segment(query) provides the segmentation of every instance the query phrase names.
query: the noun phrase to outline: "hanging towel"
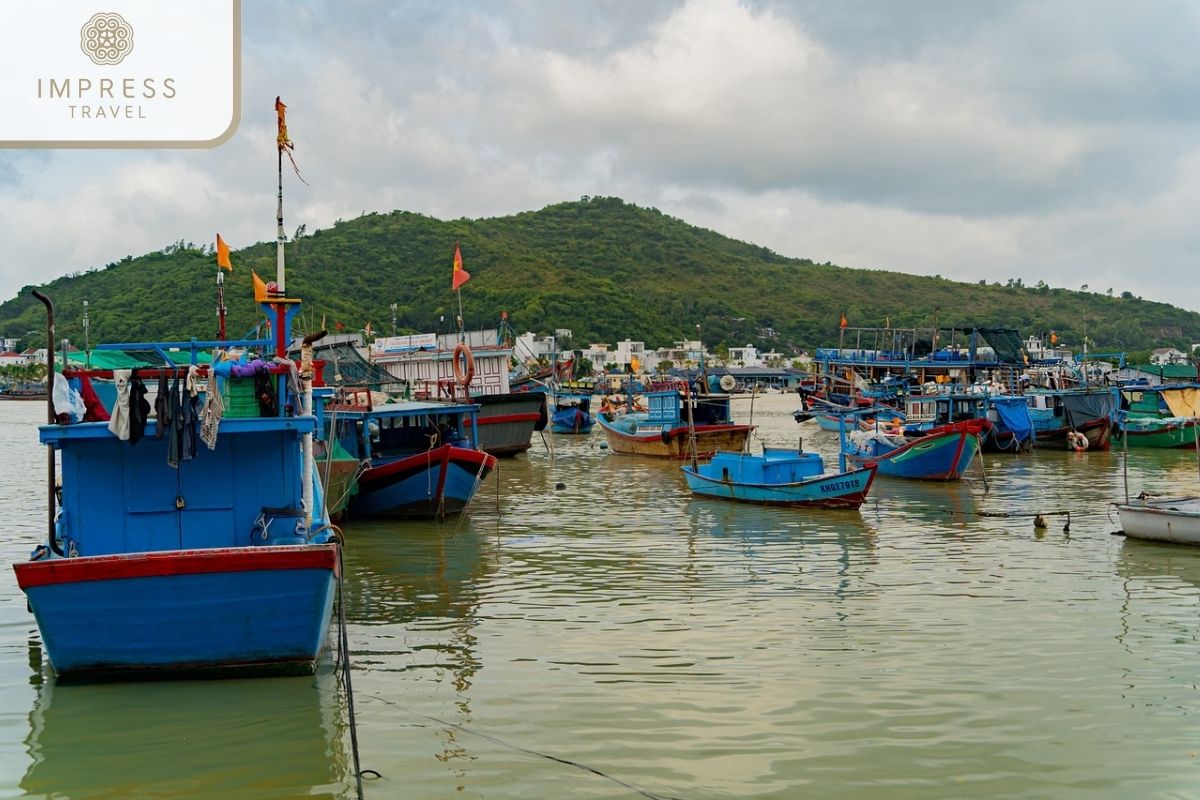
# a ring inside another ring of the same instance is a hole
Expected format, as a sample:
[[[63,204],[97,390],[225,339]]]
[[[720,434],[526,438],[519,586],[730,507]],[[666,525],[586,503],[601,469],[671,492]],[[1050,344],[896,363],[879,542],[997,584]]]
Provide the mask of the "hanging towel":
[[[88,376],[84,375],[79,377],[80,385],[80,394],[84,402],[86,410],[83,420],[88,422],[103,421],[110,421],[110,415],[95,391]]]
[[[183,461],[192,460],[197,452],[199,418],[198,405],[198,396],[192,392],[192,378],[189,372],[188,377],[183,381],[180,387],[180,404],[182,411],[182,425],[180,435],[179,459]]]
[[[273,359],[273,363],[285,366],[288,370],[287,377],[287,388],[289,399],[288,408],[292,417],[301,414],[301,392],[298,367],[295,361],[284,357],[277,356]]]
[[[218,436],[218,429],[224,412],[223,401],[217,386],[217,379],[215,371],[209,371],[206,399],[201,415],[200,438],[208,446],[210,450],[215,449]]]
[[[120,440],[127,441],[130,436],[130,420],[129,416],[130,388],[129,384],[132,370],[114,370],[113,375],[116,388],[116,398],[108,427]]]

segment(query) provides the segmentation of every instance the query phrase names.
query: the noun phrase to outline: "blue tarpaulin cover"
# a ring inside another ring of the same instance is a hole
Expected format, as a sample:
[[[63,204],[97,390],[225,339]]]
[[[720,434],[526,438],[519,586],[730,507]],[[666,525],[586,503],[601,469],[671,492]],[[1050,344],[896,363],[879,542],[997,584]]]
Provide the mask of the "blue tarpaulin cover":
[[[1018,441],[1024,441],[1032,436],[1033,426],[1025,398],[1018,396],[1004,396],[1000,397],[991,397],[990,405],[996,409],[1001,425],[1011,431]]]

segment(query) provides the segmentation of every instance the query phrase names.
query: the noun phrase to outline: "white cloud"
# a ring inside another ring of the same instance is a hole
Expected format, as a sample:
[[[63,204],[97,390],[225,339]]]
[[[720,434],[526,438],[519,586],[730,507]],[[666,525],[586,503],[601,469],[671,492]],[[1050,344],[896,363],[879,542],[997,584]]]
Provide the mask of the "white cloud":
[[[402,208],[447,218],[509,214],[586,194],[617,195],[794,257],[990,282],[1014,277],[1074,288],[1085,283],[1200,308],[1200,288],[1191,289],[1198,165],[1195,24],[1200,11],[1176,5],[1152,16],[1117,3],[971,5],[954,3],[740,3],[731,0],[548,6],[523,0],[484,6],[469,2],[416,4],[400,14],[388,3],[254,3],[245,9],[244,121],[233,140],[214,151],[0,153],[0,295],[11,295],[19,286],[186,240],[208,242],[216,229],[237,245],[274,238],[273,96],[284,95],[299,165],[312,188],[288,179],[286,225],[315,228],[368,211]]]

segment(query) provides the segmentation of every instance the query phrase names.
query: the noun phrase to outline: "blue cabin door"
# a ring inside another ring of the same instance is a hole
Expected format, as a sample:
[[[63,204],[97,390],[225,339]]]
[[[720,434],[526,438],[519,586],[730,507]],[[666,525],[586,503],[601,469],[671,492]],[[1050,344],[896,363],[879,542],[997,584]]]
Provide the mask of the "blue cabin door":
[[[235,546],[248,543],[251,530],[246,526],[245,541],[238,541],[234,523],[234,447],[222,447],[212,452],[201,443],[194,459],[180,462],[176,470],[166,466],[166,441],[147,438],[133,446],[122,444],[119,449],[124,457],[124,478],[127,515],[124,526],[124,541],[120,547],[104,548],[106,552],[130,552]]]

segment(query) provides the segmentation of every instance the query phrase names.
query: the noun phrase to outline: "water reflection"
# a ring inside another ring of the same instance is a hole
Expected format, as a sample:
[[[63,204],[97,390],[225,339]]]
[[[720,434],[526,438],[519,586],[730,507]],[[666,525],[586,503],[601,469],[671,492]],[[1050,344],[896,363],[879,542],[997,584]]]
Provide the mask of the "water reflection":
[[[216,797],[251,800],[298,796],[339,799],[345,795],[348,768],[337,704],[336,679],[328,667],[315,677],[248,680],[130,683],[80,685],[60,684],[48,677],[41,685],[30,715],[26,748],[31,762],[19,786],[27,793],[57,798]]]
[[[348,623],[369,629],[370,647],[353,653],[355,668],[381,673],[402,672],[406,681],[448,683],[453,688],[452,721],[460,725],[471,723],[470,691],[482,664],[477,633],[481,581],[497,569],[497,545],[477,532],[471,519],[463,518],[454,525],[412,521],[359,522],[345,530],[348,544],[345,556]],[[435,757],[443,763],[470,762],[476,758],[466,749],[460,732],[453,726],[409,719],[407,724],[429,725],[437,730],[441,745]],[[465,765],[451,767],[457,777],[465,776]],[[375,684],[359,684],[368,692],[379,692]],[[392,699],[377,693],[375,698],[394,703]]]

